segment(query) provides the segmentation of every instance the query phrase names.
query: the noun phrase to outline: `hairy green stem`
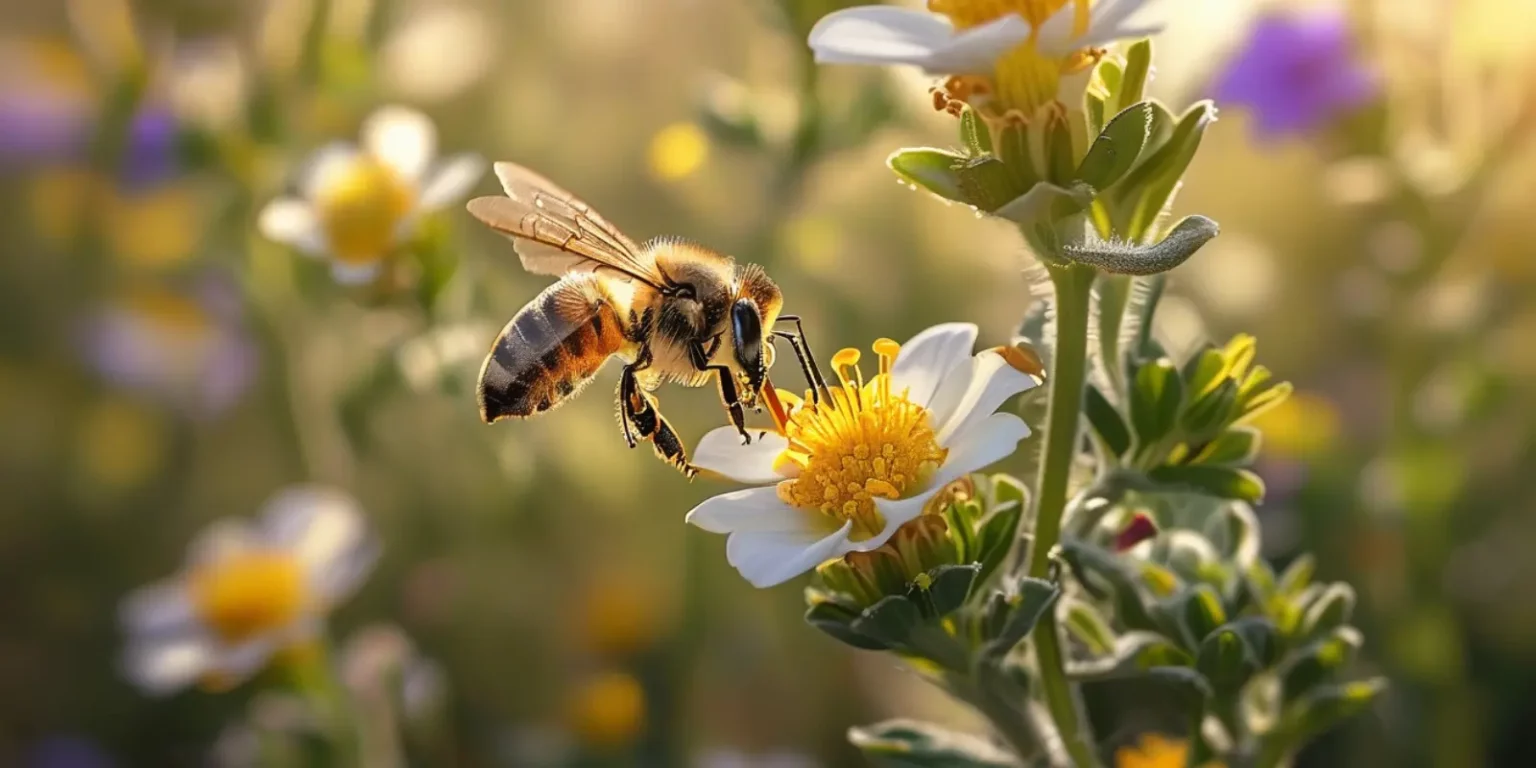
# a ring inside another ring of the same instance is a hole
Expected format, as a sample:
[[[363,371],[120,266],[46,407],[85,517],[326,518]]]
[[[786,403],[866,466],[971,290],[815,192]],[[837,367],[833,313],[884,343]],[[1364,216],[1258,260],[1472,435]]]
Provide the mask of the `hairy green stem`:
[[[1033,540],[1027,572],[1030,577],[1044,578],[1049,574],[1050,554],[1059,541],[1073,462],[1078,452],[1081,412],[1086,373],[1090,296],[1096,270],[1079,264],[1049,268],[1055,289],[1056,315],[1049,397],[1044,435],[1045,453],[1040,467]],[[1047,611],[1033,633],[1045,702],[1073,764],[1081,768],[1097,766],[1096,755],[1079,730],[1079,712],[1070,686],[1065,677],[1064,660],[1054,611]]]

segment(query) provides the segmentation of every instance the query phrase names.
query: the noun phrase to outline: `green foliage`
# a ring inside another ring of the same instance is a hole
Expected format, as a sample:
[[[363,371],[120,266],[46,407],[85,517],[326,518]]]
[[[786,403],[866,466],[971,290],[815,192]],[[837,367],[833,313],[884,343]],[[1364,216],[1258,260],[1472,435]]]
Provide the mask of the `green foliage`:
[[[929,723],[907,720],[891,720],[872,725],[850,728],[849,740],[877,765],[892,768],[1010,768],[1017,764],[1012,757],[979,738],[950,731]]]

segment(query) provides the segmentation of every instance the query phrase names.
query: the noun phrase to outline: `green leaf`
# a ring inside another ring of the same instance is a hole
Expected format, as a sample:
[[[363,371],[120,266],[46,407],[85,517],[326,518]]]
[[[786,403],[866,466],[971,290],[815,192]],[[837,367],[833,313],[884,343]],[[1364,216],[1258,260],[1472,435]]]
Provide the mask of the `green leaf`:
[[[1061,593],[1060,587],[1046,580],[1023,576],[1017,584],[1016,590],[1005,598],[1009,608],[1007,618],[994,636],[988,639],[983,648],[985,654],[995,657],[1003,656],[1032,632],[1039,620],[1054,604]]]
[[[921,590],[933,611],[932,617],[941,618],[953,612],[966,602],[979,571],[979,566],[975,564],[955,565],[942,565],[927,572],[930,580],[927,590]]]
[[[1285,661],[1280,670],[1283,694],[1286,700],[1294,699],[1312,690],[1330,679],[1351,662],[1363,643],[1363,637],[1357,629],[1346,626],[1339,627],[1295,653]]]
[[[1192,647],[1196,647],[1214,630],[1226,622],[1226,615],[1219,596],[1210,585],[1201,583],[1186,591],[1182,597],[1179,614],[1181,626],[1185,629],[1192,641]]]
[[[981,738],[948,730],[934,724],[898,718],[868,726],[849,728],[848,740],[877,765],[895,768],[1012,768],[1017,765],[1013,758]]]
[[[1271,735],[1297,745],[1316,737],[1349,718],[1367,709],[1387,687],[1386,678],[1374,678],[1368,680],[1318,688],[1288,706],[1276,733]]]
[[[1084,409],[1094,434],[1112,457],[1123,457],[1131,449],[1132,437],[1128,428],[1118,410],[1105,398],[1096,385],[1088,384],[1085,394]]]
[[[1202,397],[1211,391],[1225,378],[1230,369],[1226,358],[1218,349],[1206,348],[1191,357],[1186,363],[1182,372],[1186,390],[1192,399]]]
[[[1220,498],[1234,499],[1254,503],[1261,501],[1264,494],[1263,481],[1251,471],[1217,466],[1164,466],[1154,468],[1148,475],[1154,480],[1169,486],[1197,491]]]
[[[900,178],[945,199],[962,203],[968,202],[965,191],[962,186],[958,169],[968,161],[966,157],[944,150],[932,148],[910,148],[898,150],[888,157],[887,164]]]
[[[1284,595],[1293,595],[1299,593],[1310,584],[1316,568],[1316,558],[1310,553],[1304,553],[1293,560],[1278,580],[1277,590]]]
[[[1086,242],[1066,245],[1062,249],[1064,255],[1071,261],[1093,266],[1113,274],[1144,276],[1165,273],[1182,264],[1219,233],[1219,226],[1211,219],[1199,215],[1183,218],[1160,240],[1152,244],[1143,244],[1138,240],[1106,240],[1091,238]]]
[[[1014,222],[1024,228],[1032,228],[1048,221],[1055,212],[1058,203],[1081,206],[1083,194],[1091,195],[1091,189],[1085,192],[1070,190],[1053,184],[1042,182],[1035,185],[1023,194],[992,211],[995,216]]]
[[[1252,464],[1258,453],[1261,443],[1261,434],[1257,429],[1250,427],[1233,427],[1222,433],[1203,447],[1190,462],[1191,464],[1234,467],[1243,467]]]
[[[1173,364],[1166,359],[1159,359],[1143,365],[1137,370],[1134,383],[1130,393],[1130,412],[1140,451],[1145,451],[1155,446],[1170,434],[1176,423],[1177,416],[1182,403],[1182,383]]]
[[[845,606],[829,601],[811,605],[804,618],[808,623],[840,641],[853,647],[866,650],[889,650],[892,646],[862,634],[852,628],[851,623],[858,617],[858,613]]]
[[[1210,439],[1233,422],[1238,414],[1237,384],[1232,379],[1222,379],[1214,389],[1190,404],[1183,412],[1180,422],[1189,440],[1197,444]]]
[[[1152,117],[1152,108],[1149,103],[1143,102],[1125,109],[1113,117],[1090,146],[1086,155],[1076,171],[1076,178],[1098,190],[1104,190],[1124,176],[1134,165],[1146,143]]]
[[[854,632],[894,648],[910,648],[913,632],[925,623],[919,608],[907,597],[891,594],[862,612],[860,616],[852,620],[849,626]]]
[[[1080,682],[1119,679],[1143,675],[1155,669],[1165,667],[1190,667],[1196,662],[1192,655],[1158,633],[1149,631],[1132,631],[1120,635],[1114,642],[1113,651],[1107,656],[1086,662],[1069,662],[1066,669],[1070,679]]]
[[[1089,592],[1097,597],[1109,597],[1114,601],[1116,615],[1120,623],[1133,630],[1153,629],[1158,627],[1143,601],[1142,593],[1131,575],[1116,556],[1085,542],[1068,540],[1062,542],[1062,555],[1079,580]]]
[[[1206,637],[1200,646],[1196,666],[1211,683],[1216,695],[1229,698],[1235,697],[1253,676],[1265,669],[1271,662],[1276,644],[1275,631],[1272,625],[1262,619],[1250,618],[1237,621],[1219,628]]]
[[[990,154],[965,160],[954,169],[964,202],[986,212],[993,212],[1019,197],[1024,191],[1016,182],[1002,161]]]
[[[1143,98],[1146,83],[1151,70],[1152,54],[1152,42],[1148,39],[1143,39],[1129,46],[1126,50],[1125,56],[1126,62],[1118,91],[1112,88],[1111,93],[1116,93],[1118,106],[1123,109],[1140,102]]]
[[[1109,654],[1114,650],[1116,637],[1109,624],[1092,604],[1078,600],[1068,600],[1065,605],[1063,623],[1069,634],[1085,645],[1092,654],[1099,655]]]

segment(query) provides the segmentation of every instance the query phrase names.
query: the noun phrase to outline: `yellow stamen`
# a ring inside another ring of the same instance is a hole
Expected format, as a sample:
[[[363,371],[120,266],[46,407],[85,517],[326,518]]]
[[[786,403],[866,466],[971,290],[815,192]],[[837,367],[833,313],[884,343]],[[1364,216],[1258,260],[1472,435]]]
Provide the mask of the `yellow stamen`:
[[[253,550],[232,555],[206,565],[191,576],[189,589],[196,614],[222,639],[233,644],[249,640],[263,633],[284,627],[297,620],[309,601],[302,568],[298,560],[290,553],[266,550]]]
[[[318,191],[315,202],[332,253],[338,261],[355,265],[369,264],[385,256],[392,245],[396,228],[415,203],[415,191],[394,169],[367,155],[360,155],[346,168],[341,170]]]
[[[1041,107],[1055,102],[1063,75],[1078,73],[1097,63],[1103,52],[1085,48],[1060,59],[1042,54],[1037,47],[1038,27],[1071,4],[1074,37],[1080,37],[1090,31],[1092,0],[928,0],[929,10],[947,16],[958,31],[990,23],[1011,15],[1022,17],[1032,27],[1030,37],[1012,50],[998,58],[992,77],[968,75],[947,84],[943,94],[946,98],[934,100],[938,108],[953,112],[948,99],[970,103],[974,106],[988,105],[987,111],[999,116],[1016,113],[1028,121]]]
[[[876,498],[899,499],[924,486],[947,457],[947,449],[939,446],[927,409],[907,398],[907,392],[892,392],[889,373],[900,346],[890,339],[880,339],[872,347],[879,358],[879,374],[867,384],[857,364],[861,354],[855,349],[843,349],[831,360],[840,383],[818,401],[810,395],[790,411],[784,429],[790,447],[782,456],[799,467],[799,477],[778,484],[779,497],[792,506],[819,512],[838,525],[852,520],[854,539],[867,539],[882,531],[885,523],[875,504]]]

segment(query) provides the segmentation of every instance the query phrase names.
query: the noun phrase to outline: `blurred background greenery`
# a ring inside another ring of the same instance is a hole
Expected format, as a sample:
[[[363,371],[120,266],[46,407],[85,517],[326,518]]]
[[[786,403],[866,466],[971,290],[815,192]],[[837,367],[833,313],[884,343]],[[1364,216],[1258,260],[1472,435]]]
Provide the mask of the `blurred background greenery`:
[[[683,512],[718,488],[623,447],[613,415],[611,370],[580,400],[535,421],[482,426],[472,396],[480,359],[500,325],[549,281],[523,272],[509,246],[453,206],[427,224],[410,273],[363,288],[334,286],[323,269],[256,234],[255,216],[315,147],[352,136],[375,105],[409,103],[435,118],[442,148],[528,164],[575,191],[638,239],[677,233],[768,267],[822,353],[950,320],[976,321],[992,344],[1007,341],[1031,300],[1017,234],[960,207],[942,207],[895,183],[883,160],[897,146],[950,143],[952,117],[934,111],[920,74],[811,67],[803,35],[837,0],[166,0],[0,3],[0,167],[4,254],[0,278],[0,765],[201,765],[259,686],[148,699],[121,681],[117,605],[127,591],[176,570],[189,536],[213,518],[250,514],[279,487],[308,480],[335,484],[358,497],[385,546],[380,566],[330,625],[340,645],[367,624],[397,625],[443,671],[447,723],[434,764],[852,765],[846,727],[890,715],[962,718],[938,693],[805,627],[798,589],[753,590],[726,565],[722,541],[682,523]],[[1158,328],[1173,351],[1247,331],[1260,337],[1263,361],[1300,394],[1265,418],[1265,555],[1281,564],[1311,549],[1321,578],[1355,583],[1369,667],[1394,681],[1381,706],[1303,753],[1304,765],[1456,766],[1518,762],[1536,712],[1536,609],[1522,597],[1536,576],[1522,549],[1536,540],[1536,343],[1536,198],[1527,108],[1536,92],[1530,0],[1348,0],[1360,54],[1386,82],[1381,101],[1312,134],[1257,138],[1250,115],[1232,105],[1208,134],[1175,210],[1216,218],[1223,235],[1172,277]],[[1262,13],[1330,3],[1163,0],[1154,95],[1178,108],[1211,92],[1213,79]],[[721,420],[714,392],[664,389],[665,411],[690,443]]]

